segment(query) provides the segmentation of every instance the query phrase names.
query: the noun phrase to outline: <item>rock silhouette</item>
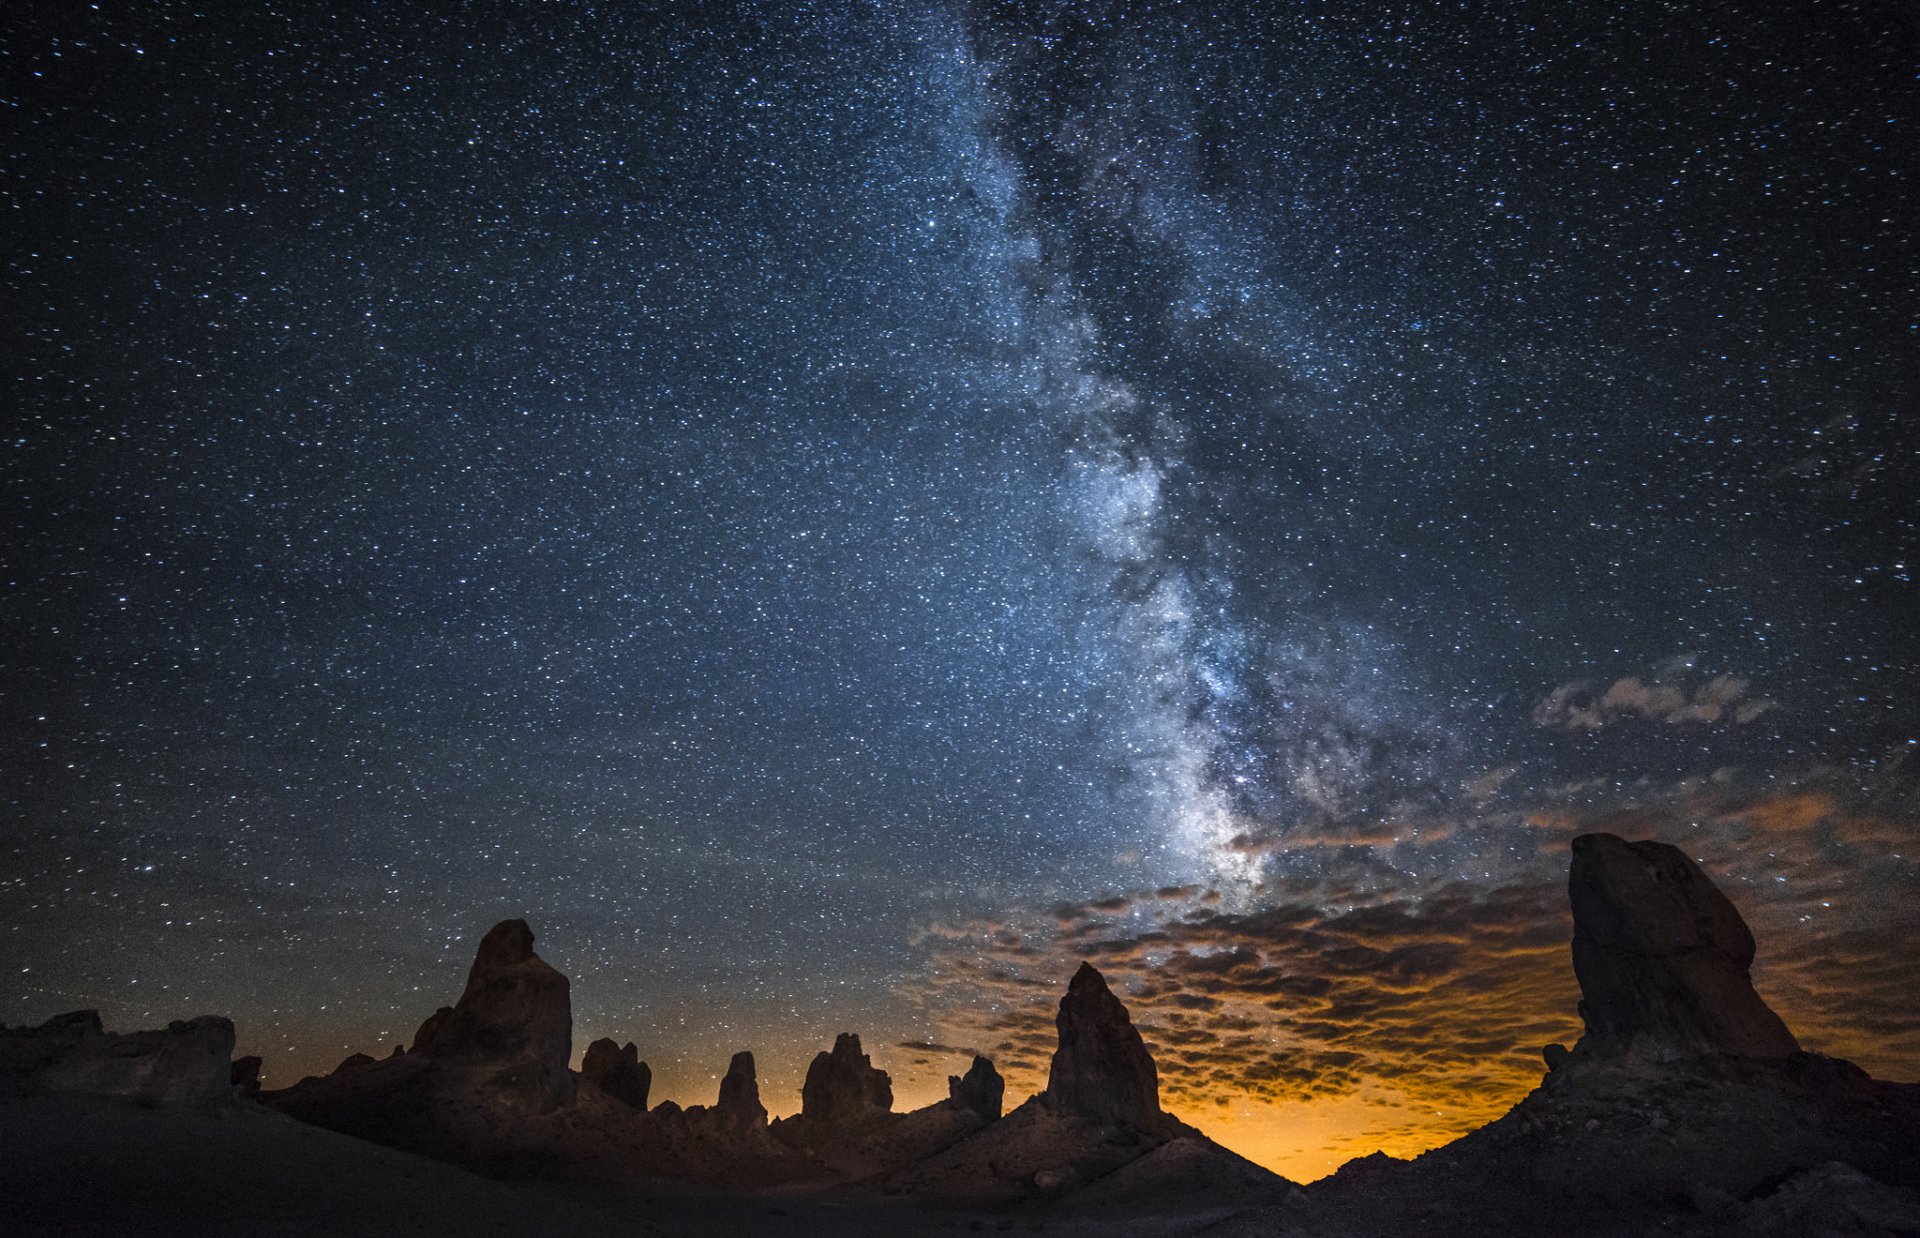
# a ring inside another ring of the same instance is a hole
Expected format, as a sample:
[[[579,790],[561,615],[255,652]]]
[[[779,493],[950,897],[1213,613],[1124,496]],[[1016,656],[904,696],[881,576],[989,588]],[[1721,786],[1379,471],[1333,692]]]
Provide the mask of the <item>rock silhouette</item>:
[[[583,1080],[608,1096],[638,1110],[645,1111],[651,1083],[651,1073],[646,1063],[639,1061],[636,1044],[630,1042],[621,1048],[611,1038],[602,1038],[590,1043],[583,1059],[581,1073]]]
[[[1081,964],[1060,998],[1047,1088],[1001,1118],[1005,1081],[984,1056],[949,1081],[947,1100],[905,1114],[891,1111],[891,1081],[848,1032],[811,1062],[797,1115],[769,1123],[752,1052],[734,1053],[713,1105],[645,1107],[650,1081],[635,1045],[595,1040],[576,1075],[538,1104],[527,1080],[552,1067],[572,1029],[566,980],[536,957],[525,923],[506,921],[483,940],[460,1001],[423,1023],[412,1052],[379,1061],[357,1054],[333,1075],[262,1096],[269,1106],[324,1126],[511,1176],[687,1181],[736,1192],[779,1187],[790,1200],[832,1190],[834,1204],[878,1198],[945,1207],[1028,1208],[1087,1221],[1207,1214],[1208,1233],[1333,1238],[1404,1231],[1477,1238],[1548,1232],[1597,1238],[1623,1232],[1676,1232],[1698,1237],[1809,1232],[1841,1217],[1848,1233],[1891,1234],[1920,1230],[1920,1163],[1920,1087],[1877,1082],[1850,1064],[1803,1052],[1747,981],[1754,941],[1735,908],[1685,856],[1665,845],[1590,834],[1575,840],[1568,888],[1574,911],[1572,954],[1588,1031],[1574,1051],[1551,1045],[1543,1084],[1503,1118],[1413,1161],[1366,1156],[1303,1193],[1160,1109],[1157,1067],[1126,1006],[1091,965]],[[95,1017],[80,1014],[0,1038],[8,1082],[45,1079],[70,1042],[109,1041]]]
[[[810,1122],[834,1124],[861,1121],[877,1113],[890,1112],[892,1104],[891,1076],[872,1066],[870,1055],[862,1051],[859,1037],[852,1033],[840,1033],[831,1051],[821,1051],[811,1062],[802,1088],[803,1114]]]
[[[571,1099],[574,1083],[568,1067],[571,1051],[571,1011],[568,979],[533,953],[534,934],[524,920],[512,919],[497,924],[482,938],[462,996],[437,1028],[427,1033],[425,1052],[442,1061],[457,1061],[488,1070],[492,1084],[503,1092],[542,1108],[551,1108]]]
[[[256,1055],[248,1055],[233,1059],[230,1065],[230,1082],[237,1095],[247,1098],[256,1098],[261,1090],[260,1074],[263,1064],[263,1059]]]
[[[990,1121],[1001,1116],[1005,1086],[1004,1081],[990,1060],[977,1054],[965,1076],[949,1076],[949,1105],[974,1113]]]
[[[740,1051],[733,1055],[727,1072],[720,1084],[718,1100],[712,1112],[722,1129],[739,1132],[758,1130],[766,1126],[769,1114],[759,1098],[754,1057],[750,1051]]]
[[[1082,962],[1061,1001],[1056,1019],[1057,1041],[1047,1089],[966,1139],[878,1178],[885,1191],[951,1205],[990,1206],[1075,1199],[1120,1214],[1147,1214],[1167,1206],[1169,1199],[1206,1192],[1217,1206],[1243,1207],[1276,1202],[1294,1190],[1292,1183],[1210,1141],[1203,1133],[1160,1111],[1156,1067],[1126,1008],[1091,965]],[[950,1078],[948,1110],[985,1120],[963,1097],[997,1111],[1002,1084],[992,1064],[977,1057],[966,1078]]]
[[[1748,975],[1757,946],[1737,910],[1690,858],[1673,846],[1653,841],[1632,842],[1598,832],[1574,838],[1568,886],[1574,920],[1572,959],[1583,997],[1580,1009],[1587,1029],[1576,1051],[1585,1054],[1633,1053],[1656,1057],[1716,1053],[1755,1059],[1785,1059],[1800,1049],[1793,1035],[1754,990]]]
[[[1109,989],[1099,971],[1084,961],[1071,981],[1056,1018],[1059,1042],[1051,1063],[1046,1094],[1049,1104],[1057,1111],[1103,1121],[1148,1121],[1160,1114],[1157,1069],[1125,1007]]]
[[[0,1028],[0,1095],[24,1096],[48,1093],[80,1093],[123,1098],[149,1105],[204,1102],[231,1098],[234,1081],[231,1060],[235,1039],[234,1025],[225,1018],[206,1016],[170,1023],[166,1029],[117,1034],[104,1032],[98,1012],[86,1010],[59,1015],[34,1028]]]
[[[1721,1238],[1920,1234],[1920,1086],[1875,1081],[1850,1063],[1798,1051],[1790,1031],[1754,992],[1747,975],[1755,950],[1751,933],[1729,899],[1680,850],[1662,843],[1592,833],[1574,839],[1568,885],[1574,920],[1572,956],[1587,1032],[1573,1051],[1548,1045],[1543,1083],[1502,1118],[1409,1162],[1378,1156],[1350,1163],[1281,1213],[1251,1213],[1216,1231],[1224,1238],[1285,1233],[1301,1238],[1413,1232],[1469,1238],[1546,1233],[1583,1238],[1658,1232]]]

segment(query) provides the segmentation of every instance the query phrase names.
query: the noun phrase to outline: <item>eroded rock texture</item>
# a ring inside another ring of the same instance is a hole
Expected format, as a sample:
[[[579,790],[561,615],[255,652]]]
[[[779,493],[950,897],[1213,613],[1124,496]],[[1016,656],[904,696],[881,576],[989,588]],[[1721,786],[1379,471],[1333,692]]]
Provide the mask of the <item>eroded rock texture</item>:
[[[1160,1115],[1156,1067],[1123,1003],[1111,993],[1099,971],[1084,962],[1072,979],[1055,1020],[1060,1042],[1052,1059],[1046,1095],[1054,1111],[1110,1122],[1140,1122]]]
[[[750,1051],[742,1051],[733,1055],[727,1073],[721,1082],[718,1099],[713,1111],[715,1119],[724,1130],[747,1131],[766,1127],[768,1112],[759,1099],[754,1058]]]
[[[416,1054],[431,1053],[434,1043],[452,1012],[452,1006],[442,1006],[424,1020],[416,1031],[411,1051]]]
[[[857,1034],[841,1033],[836,1039],[833,1049],[817,1054],[810,1065],[802,1088],[803,1114],[809,1121],[834,1124],[855,1122],[892,1109],[892,1093],[890,1075],[872,1066],[870,1056],[864,1052]]]
[[[98,1012],[87,1010],[62,1014],[35,1028],[0,1029],[0,1094],[23,1095],[62,1092],[121,1097],[145,1104],[201,1102],[231,1098],[233,1086],[231,1059],[236,1036],[232,1022],[212,1015],[170,1023],[166,1029],[117,1034],[104,1032]]]
[[[487,933],[480,944],[462,996],[443,1020],[436,1013],[416,1036],[416,1050],[441,1061],[465,1063],[490,1070],[497,1085],[545,1108],[571,1100],[574,1082],[568,1066],[571,1052],[571,1015],[568,979],[533,952],[533,933],[523,919],[501,921]]]
[[[590,1044],[583,1058],[581,1074],[584,1080],[605,1094],[638,1110],[646,1111],[651,1079],[649,1066],[638,1059],[636,1045],[631,1042],[622,1047],[609,1038],[601,1038]]]
[[[969,1069],[964,1076],[949,1076],[949,1105],[970,1111],[989,1121],[998,1119],[1002,1113],[1004,1093],[1004,1081],[990,1060],[982,1056],[975,1056]]]
[[[1795,1038],[1753,989],[1749,975],[1756,942],[1736,909],[1690,858],[1673,846],[1653,841],[1630,842],[1609,834],[1586,834],[1573,840],[1569,888],[1574,921],[1572,959],[1583,997],[1580,1009],[1587,1028],[1578,1051],[1584,1056],[1629,1052],[1655,1057],[1718,1054],[1757,1059],[1784,1059],[1799,1050]]]

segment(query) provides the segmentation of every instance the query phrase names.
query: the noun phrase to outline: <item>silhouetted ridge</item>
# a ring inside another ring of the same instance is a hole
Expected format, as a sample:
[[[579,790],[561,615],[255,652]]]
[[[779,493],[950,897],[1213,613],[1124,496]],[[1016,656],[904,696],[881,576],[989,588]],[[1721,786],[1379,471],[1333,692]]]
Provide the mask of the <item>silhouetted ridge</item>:
[[[1920,1233],[1920,1087],[1873,1080],[1852,1064],[1804,1052],[1749,983],[1754,939],[1734,905],[1686,855],[1668,844],[1591,833],[1573,839],[1568,885],[1573,917],[1572,955],[1586,1031],[1575,1049],[1547,1046],[1548,1071],[1540,1086],[1500,1119],[1406,1163],[1381,1156],[1355,1161],[1313,1188],[1284,1217],[1252,1216],[1218,1231],[1222,1238],[1252,1238],[1280,1232],[1304,1238],[1413,1233],[1459,1238],[1550,1234],[1579,1238],[1664,1232],[1707,1238],[1798,1238],[1809,1233],[1893,1236]]]

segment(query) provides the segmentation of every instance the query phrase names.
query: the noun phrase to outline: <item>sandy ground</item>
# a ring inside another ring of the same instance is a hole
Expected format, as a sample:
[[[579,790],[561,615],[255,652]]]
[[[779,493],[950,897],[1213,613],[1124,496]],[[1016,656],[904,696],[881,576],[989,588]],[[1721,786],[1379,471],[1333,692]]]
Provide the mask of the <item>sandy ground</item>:
[[[114,1235],[197,1238],[251,1238],[421,1235],[427,1238],[537,1238],[544,1235],[703,1238],[844,1236],[854,1238],[982,1233],[1041,1233],[1068,1238],[1159,1238],[1192,1233],[1220,1214],[1159,1218],[963,1213],[881,1203],[842,1203],[809,1198],[724,1195],[676,1187],[502,1182],[306,1125],[260,1107],[148,1108],[110,1099],[68,1095],[0,1103],[0,1232],[20,1238]]]

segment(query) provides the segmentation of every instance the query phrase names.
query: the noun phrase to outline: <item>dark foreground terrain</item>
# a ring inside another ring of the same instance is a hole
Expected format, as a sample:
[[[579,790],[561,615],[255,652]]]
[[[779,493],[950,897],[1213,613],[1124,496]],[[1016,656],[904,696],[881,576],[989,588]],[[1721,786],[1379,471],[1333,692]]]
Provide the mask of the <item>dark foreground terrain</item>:
[[[1192,1233],[1221,1218],[1221,1209],[1179,1200],[1172,1215],[1117,1215],[1096,1205],[1081,1209],[980,1212],[885,1200],[827,1200],[789,1194],[736,1194],[677,1183],[558,1183],[498,1180],[295,1121],[261,1106],[151,1107],[111,1098],[59,1094],[0,1105],[0,1199],[5,1201],[0,1233],[24,1236],[152,1235],[156,1238],[294,1238],[417,1235],[421,1238],[535,1238],[546,1235],[592,1238],[700,1238],[845,1236],[855,1238],[926,1234],[1037,1233],[1083,1238],[1106,1234],[1144,1238]]]

